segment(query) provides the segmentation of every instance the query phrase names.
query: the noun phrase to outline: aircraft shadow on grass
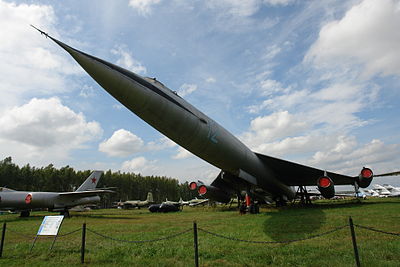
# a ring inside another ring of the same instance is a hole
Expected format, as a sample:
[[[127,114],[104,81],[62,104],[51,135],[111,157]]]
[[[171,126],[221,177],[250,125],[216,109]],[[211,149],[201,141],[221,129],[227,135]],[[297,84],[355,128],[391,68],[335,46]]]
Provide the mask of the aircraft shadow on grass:
[[[325,210],[335,208],[352,208],[357,209],[361,206],[379,204],[384,202],[376,203],[372,202],[370,203],[356,200],[348,202],[318,204],[314,204],[309,207],[289,207],[268,212],[264,214],[270,217],[265,220],[263,227],[264,233],[275,241],[283,241],[307,238],[319,233],[319,230],[326,220]]]
[[[294,209],[284,209],[265,213],[270,217],[266,219],[263,225],[263,230],[265,234],[275,241],[280,241],[295,240],[309,237],[318,232],[318,231],[325,222],[326,218],[324,211],[318,207],[308,207],[310,208]]]

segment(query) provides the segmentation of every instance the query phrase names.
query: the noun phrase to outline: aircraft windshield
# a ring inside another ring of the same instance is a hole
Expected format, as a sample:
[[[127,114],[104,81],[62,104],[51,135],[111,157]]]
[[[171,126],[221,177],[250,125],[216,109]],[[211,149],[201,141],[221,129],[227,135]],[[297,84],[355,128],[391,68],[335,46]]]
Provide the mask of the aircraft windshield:
[[[0,192],[11,191],[16,191],[5,187],[0,187]]]

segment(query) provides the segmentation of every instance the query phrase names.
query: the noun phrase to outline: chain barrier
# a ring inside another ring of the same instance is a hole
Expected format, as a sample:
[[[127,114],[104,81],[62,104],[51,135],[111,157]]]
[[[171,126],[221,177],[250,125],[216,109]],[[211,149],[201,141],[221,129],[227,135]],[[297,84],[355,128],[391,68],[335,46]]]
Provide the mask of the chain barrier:
[[[32,239],[36,237],[36,235],[30,235],[21,233],[16,231],[9,228],[7,228],[7,231],[9,231],[22,237],[24,237],[28,239]],[[78,229],[72,231],[64,234],[58,235],[57,234],[57,238],[64,237],[75,233],[82,230],[80,229],[82,228],[78,228]],[[40,237],[47,238],[54,238],[54,236],[42,236]]]
[[[9,231],[13,233],[18,235],[19,236],[24,237],[28,239],[32,239],[36,236],[34,235],[30,235],[21,233],[13,230],[8,227],[7,226],[7,231]]]
[[[388,232],[381,230],[376,229],[371,227],[363,226],[355,224],[354,225],[354,226],[364,229],[376,232],[390,235],[399,236],[400,236],[400,234],[398,233]]]
[[[59,238],[59,237],[63,237],[73,234],[82,230],[83,229],[79,228],[77,229],[67,233],[56,236]]]
[[[326,235],[327,235],[340,230],[346,227],[348,227],[348,225],[343,225],[345,226],[338,227],[329,231],[320,234],[309,236],[311,237],[305,238],[297,239],[281,241],[255,241],[240,239],[232,237],[229,237],[215,233],[206,230],[201,228],[198,228],[198,230],[214,236],[234,241],[250,243],[261,244],[284,244],[296,242],[301,241],[308,240]]]
[[[193,230],[192,228],[186,230],[169,236],[165,237],[148,240],[127,240],[119,239],[107,236],[97,232],[88,228],[86,230],[94,234],[102,237],[108,239],[119,242],[132,243],[147,243],[160,241],[174,238],[175,237],[182,235]]]

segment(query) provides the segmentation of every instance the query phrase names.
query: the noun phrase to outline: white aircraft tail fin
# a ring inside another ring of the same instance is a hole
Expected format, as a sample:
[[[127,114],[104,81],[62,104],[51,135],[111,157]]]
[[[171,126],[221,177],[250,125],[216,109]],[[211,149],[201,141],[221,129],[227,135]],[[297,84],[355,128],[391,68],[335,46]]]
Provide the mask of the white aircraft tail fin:
[[[154,202],[152,193],[150,192],[148,192],[147,199],[148,202],[150,203]]]
[[[103,172],[104,171],[93,171],[90,175],[76,191],[83,191],[94,190],[96,187],[101,176]]]

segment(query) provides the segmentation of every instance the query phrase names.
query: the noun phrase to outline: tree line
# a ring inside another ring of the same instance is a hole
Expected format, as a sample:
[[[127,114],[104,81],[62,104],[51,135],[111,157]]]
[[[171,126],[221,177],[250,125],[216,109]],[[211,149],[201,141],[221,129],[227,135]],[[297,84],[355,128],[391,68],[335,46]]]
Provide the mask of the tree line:
[[[109,194],[102,196],[102,206],[111,206],[114,202],[130,200],[145,200],[148,192],[153,192],[153,197],[155,202],[160,203],[166,199],[176,201],[181,197],[185,200],[193,198],[197,196],[197,192],[191,191],[188,186],[188,182],[181,183],[176,179],[163,176],[143,176],[139,174],[122,172],[119,171],[115,172],[109,170],[104,172],[97,186],[99,188],[114,187],[115,194]],[[12,162],[12,158],[8,157],[0,161],[0,186],[6,187],[11,189],[25,191],[40,191],[57,192],[72,191],[76,190],[90,174],[92,170],[77,171],[68,165],[59,169],[55,168],[52,163],[45,167],[33,167],[28,164],[21,167]]]

